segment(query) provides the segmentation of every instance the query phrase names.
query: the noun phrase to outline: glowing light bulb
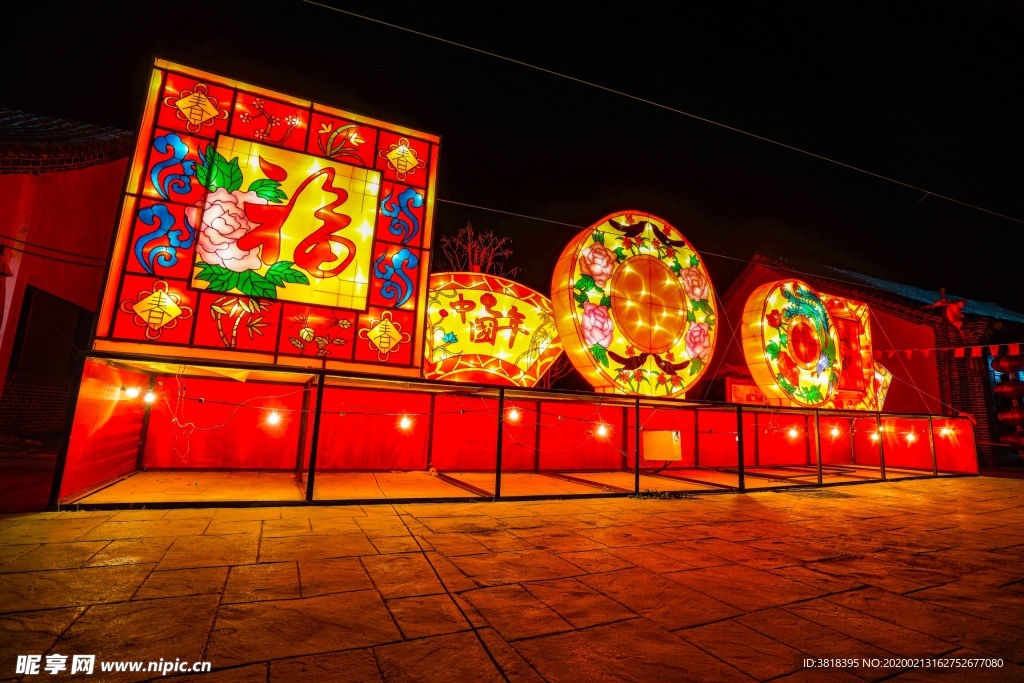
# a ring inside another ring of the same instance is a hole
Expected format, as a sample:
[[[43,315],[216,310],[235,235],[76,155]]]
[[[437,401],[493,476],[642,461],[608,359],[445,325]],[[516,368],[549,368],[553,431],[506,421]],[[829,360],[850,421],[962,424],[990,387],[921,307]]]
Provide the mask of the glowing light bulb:
[[[916,435],[912,432],[911,432],[906,435],[906,439],[908,443],[913,443],[916,439]]]
[[[407,415],[403,415],[399,422],[399,427],[404,430],[408,430],[412,425],[412,421]]]
[[[798,432],[795,428],[791,428],[788,432],[789,437],[791,438],[795,438],[798,436]]]
[[[267,424],[271,425],[275,425],[279,424],[281,419],[280,414],[276,410],[272,410],[267,416],[266,420]]]
[[[597,428],[596,433],[599,436],[603,437],[607,435],[608,429],[606,425],[602,423],[600,423]]]
[[[840,432],[838,428],[834,426],[830,431],[831,436],[835,437],[839,437]]]
[[[878,432],[873,432],[870,437],[873,442],[878,441],[879,437],[879,436]]]
[[[513,406],[508,413],[508,420],[512,422],[518,421],[520,417],[518,410]]]
[[[940,435],[946,437],[944,436],[949,436],[952,432],[952,430],[948,427],[943,427],[940,431]]]
[[[144,401],[147,403],[152,403],[156,400],[156,396],[153,392],[149,391],[144,396]]]
[[[140,393],[139,388],[135,387],[129,387],[124,390],[126,395],[130,398],[134,399],[138,397]]]

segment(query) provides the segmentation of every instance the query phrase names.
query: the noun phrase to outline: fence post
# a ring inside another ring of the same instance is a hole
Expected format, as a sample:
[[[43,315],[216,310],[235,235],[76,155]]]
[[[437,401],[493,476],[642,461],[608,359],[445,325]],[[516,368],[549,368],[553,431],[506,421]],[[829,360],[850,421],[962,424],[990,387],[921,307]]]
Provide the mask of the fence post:
[[[635,450],[634,457],[634,491],[637,496],[640,492],[640,467],[639,467],[641,443],[640,424],[640,402],[638,397],[635,403],[635,411],[634,415],[635,427],[635,442],[634,446]]]
[[[504,401],[504,388],[499,388],[498,392],[497,421],[496,473],[493,501],[500,500],[501,494],[501,476],[503,453]]]
[[[822,460],[821,445],[820,422],[820,411],[816,409],[814,415],[815,445],[817,464],[817,482],[820,487],[823,483]]]
[[[738,488],[741,493],[745,492],[744,447],[744,438],[742,405],[736,405],[737,427],[737,440],[738,462]]]
[[[876,435],[878,438],[879,457],[881,480],[886,481],[887,480],[884,455],[884,432],[882,431],[881,414],[880,412],[876,414]]]
[[[311,437],[309,469],[307,476],[306,501],[313,502],[317,459],[319,442],[319,434],[325,382],[325,374],[318,374],[316,401],[314,408],[314,419]]]
[[[938,476],[937,457],[936,448],[934,438],[933,417],[929,415],[928,418],[928,440],[932,458],[933,470],[933,476]]]

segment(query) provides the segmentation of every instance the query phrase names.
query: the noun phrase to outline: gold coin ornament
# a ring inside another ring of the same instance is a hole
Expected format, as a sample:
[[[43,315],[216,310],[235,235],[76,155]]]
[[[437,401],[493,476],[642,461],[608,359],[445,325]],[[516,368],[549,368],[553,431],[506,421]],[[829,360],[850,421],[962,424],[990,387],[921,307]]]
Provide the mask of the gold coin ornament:
[[[827,403],[837,390],[842,369],[839,338],[836,326],[820,295],[801,280],[788,279],[768,283],[754,290],[747,301],[742,318],[744,356],[753,378],[767,397],[804,407],[818,407]]]
[[[713,351],[716,337],[717,311],[710,280],[698,253],[675,227],[662,219],[640,211],[613,213],[579,234],[565,247],[556,266],[552,282],[552,301],[559,337],[575,368],[599,391],[649,396],[681,396],[702,376]]]

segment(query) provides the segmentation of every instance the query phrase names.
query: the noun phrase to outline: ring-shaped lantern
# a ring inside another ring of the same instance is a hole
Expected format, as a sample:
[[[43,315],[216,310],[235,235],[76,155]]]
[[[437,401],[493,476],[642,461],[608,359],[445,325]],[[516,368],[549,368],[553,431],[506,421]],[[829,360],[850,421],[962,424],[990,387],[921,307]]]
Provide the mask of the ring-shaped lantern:
[[[652,396],[680,396],[700,378],[714,349],[717,323],[716,308],[710,281],[699,255],[676,228],[660,218],[638,211],[622,211],[606,217],[570,241],[556,265],[552,283],[552,300],[559,336],[575,368],[599,391]]]
[[[799,280],[787,279],[765,284],[753,291],[747,301],[742,320],[744,356],[754,379],[767,397],[786,400],[803,407],[818,407],[829,401],[837,389],[842,368],[837,329],[820,296],[807,284]]]

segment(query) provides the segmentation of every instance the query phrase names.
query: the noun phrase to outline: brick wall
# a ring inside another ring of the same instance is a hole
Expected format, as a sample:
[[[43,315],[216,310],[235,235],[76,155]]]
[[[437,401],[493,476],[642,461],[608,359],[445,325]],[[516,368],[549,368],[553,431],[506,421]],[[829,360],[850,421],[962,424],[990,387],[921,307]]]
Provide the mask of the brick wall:
[[[32,375],[25,373],[10,372],[7,377],[0,402],[0,434],[15,436],[38,435],[62,432],[70,397],[72,380],[67,378]]]
[[[975,430],[980,464],[984,466],[994,466],[998,449],[980,444],[980,442],[997,442],[1000,431],[996,417],[993,394],[989,384],[989,376],[984,358],[957,357],[951,352],[939,352],[937,358],[942,402],[952,405],[955,410],[973,415],[976,421]],[[949,341],[943,341],[942,326],[936,326],[937,346],[965,346],[985,344],[992,336],[993,330],[990,319],[970,319],[965,321],[959,333],[951,326],[947,326]]]

